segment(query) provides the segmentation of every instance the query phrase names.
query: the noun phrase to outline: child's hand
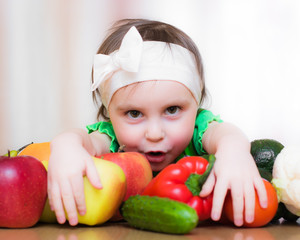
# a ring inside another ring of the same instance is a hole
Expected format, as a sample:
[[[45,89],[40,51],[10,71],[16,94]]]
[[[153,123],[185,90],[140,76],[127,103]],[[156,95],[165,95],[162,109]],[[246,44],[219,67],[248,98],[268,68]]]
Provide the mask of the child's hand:
[[[234,151],[229,151],[229,145],[219,150],[219,148],[216,154],[216,161],[211,173],[203,187],[200,196],[204,197],[214,191],[213,204],[211,215],[212,220],[218,221],[221,216],[224,201],[228,190],[231,190],[232,200],[233,198],[234,223],[237,227],[243,225],[244,215],[243,216],[245,210],[245,221],[249,223],[253,222],[254,218],[255,195],[255,191],[257,191],[261,207],[267,207],[267,196],[265,188],[254,161],[249,151],[245,151],[235,148]]]
[[[49,160],[48,175],[48,196],[51,209],[55,212],[58,222],[62,224],[66,221],[65,210],[68,217],[70,225],[76,225],[78,222],[77,212],[82,215],[86,214],[86,209],[84,193],[83,178],[86,175],[93,186],[97,188],[102,188],[102,186],[91,156],[82,146],[75,141],[59,138],[60,140],[51,142],[51,155]]]

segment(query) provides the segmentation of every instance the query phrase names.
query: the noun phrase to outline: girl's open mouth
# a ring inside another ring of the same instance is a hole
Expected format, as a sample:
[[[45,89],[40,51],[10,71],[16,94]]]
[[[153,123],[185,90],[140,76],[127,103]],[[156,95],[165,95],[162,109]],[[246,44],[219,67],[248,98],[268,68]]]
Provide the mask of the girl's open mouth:
[[[149,152],[145,153],[145,155],[148,161],[153,163],[157,163],[161,162],[165,160],[166,154],[163,152]]]

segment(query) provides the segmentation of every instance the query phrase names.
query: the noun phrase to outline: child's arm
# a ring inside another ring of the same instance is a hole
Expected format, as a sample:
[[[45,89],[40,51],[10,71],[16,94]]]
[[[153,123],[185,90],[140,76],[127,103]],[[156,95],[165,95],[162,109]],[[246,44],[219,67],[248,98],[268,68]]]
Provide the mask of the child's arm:
[[[68,216],[70,225],[74,225],[78,224],[77,209],[80,214],[85,214],[86,210],[83,185],[83,176],[87,176],[92,185],[97,188],[102,188],[101,182],[98,175],[91,156],[99,155],[109,151],[110,140],[108,136],[97,132],[89,134],[85,131],[80,129],[75,129],[71,131],[63,133],[54,138],[51,144],[51,152],[48,169],[48,195],[51,208],[55,213],[59,223],[64,223],[66,220],[64,209],[64,207]]]
[[[203,187],[200,196],[206,196],[214,190],[213,206],[211,215],[212,219],[216,221],[219,220],[221,215],[224,201],[227,192],[230,188],[232,194],[234,215],[234,222],[236,226],[241,226],[243,223],[243,213],[245,208],[245,218],[246,222],[253,222],[254,218],[255,190],[258,194],[261,207],[267,207],[267,197],[265,188],[256,166],[255,162],[250,153],[250,143],[242,132],[236,127],[228,123],[220,123],[212,122],[203,136],[203,144],[204,148],[207,152],[216,156],[216,161],[212,171]]]

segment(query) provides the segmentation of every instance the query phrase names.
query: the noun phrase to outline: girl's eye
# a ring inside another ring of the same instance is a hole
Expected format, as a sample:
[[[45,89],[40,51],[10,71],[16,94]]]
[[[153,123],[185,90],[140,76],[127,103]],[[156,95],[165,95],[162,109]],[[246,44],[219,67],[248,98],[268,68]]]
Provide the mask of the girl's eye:
[[[171,115],[175,115],[173,114],[179,113],[177,112],[181,109],[177,106],[170,106],[172,107],[168,107],[166,110],[166,114]]]
[[[127,115],[131,118],[135,119],[141,117],[142,115],[140,111],[135,110],[131,110],[127,112]]]

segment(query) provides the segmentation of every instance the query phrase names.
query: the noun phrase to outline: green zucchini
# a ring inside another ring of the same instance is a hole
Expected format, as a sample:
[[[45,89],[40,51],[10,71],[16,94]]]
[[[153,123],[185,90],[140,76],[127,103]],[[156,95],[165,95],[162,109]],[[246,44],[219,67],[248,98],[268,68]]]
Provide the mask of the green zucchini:
[[[130,226],[140,229],[164,233],[177,234],[185,234],[189,232],[197,226],[198,222],[198,216],[195,210],[191,207],[184,203],[166,198],[159,197],[153,196],[146,196],[136,195],[128,198],[123,204],[121,208],[121,213],[125,221],[127,221]]]

